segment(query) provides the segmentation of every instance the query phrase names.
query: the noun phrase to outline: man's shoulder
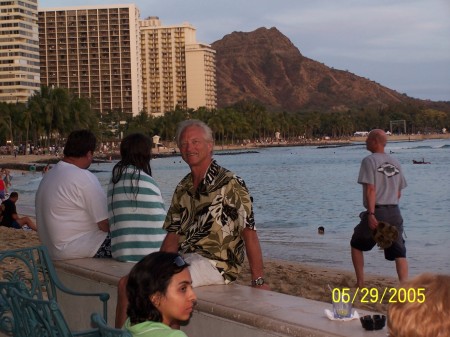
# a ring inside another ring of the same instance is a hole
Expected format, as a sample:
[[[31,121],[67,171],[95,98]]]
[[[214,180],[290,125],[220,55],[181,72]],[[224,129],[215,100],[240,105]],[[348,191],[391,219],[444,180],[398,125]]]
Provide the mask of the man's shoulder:
[[[395,165],[399,165],[399,161],[394,157],[391,155],[387,153],[372,153],[363,159],[363,161],[365,161],[377,163],[391,163]]]
[[[244,188],[247,189],[245,182],[241,177],[237,175],[232,171],[225,168],[219,165],[214,161],[213,162],[210,169],[213,170],[212,175],[214,178],[214,182],[220,187],[224,185],[230,185],[239,186]]]
[[[222,175],[231,177],[232,178],[236,177],[236,174],[232,171],[220,165],[214,160],[213,160],[207,173],[208,174],[212,174],[210,175],[217,176]]]
[[[15,204],[9,199],[10,198],[6,199],[1,203],[4,204],[6,206],[8,206],[12,204]]]

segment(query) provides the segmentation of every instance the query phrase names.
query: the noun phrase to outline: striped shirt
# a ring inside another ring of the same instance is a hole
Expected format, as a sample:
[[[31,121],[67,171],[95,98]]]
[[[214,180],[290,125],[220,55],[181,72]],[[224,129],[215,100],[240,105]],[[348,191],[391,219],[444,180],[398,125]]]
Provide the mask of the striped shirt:
[[[166,213],[163,200],[158,186],[152,177],[143,172],[136,169],[136,173],[133,174],[135,167],[129,165],[116,185],[110,182],[108,188],[108,210],[111,238],[112,257],[120,261],[137,262],[150,253],[154,252],[159,250],[166,233],[162,228]]]

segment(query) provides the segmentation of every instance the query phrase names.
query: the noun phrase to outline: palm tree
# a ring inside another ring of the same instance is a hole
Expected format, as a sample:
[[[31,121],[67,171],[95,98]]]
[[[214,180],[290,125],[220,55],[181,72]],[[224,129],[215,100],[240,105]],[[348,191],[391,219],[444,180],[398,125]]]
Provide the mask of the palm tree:
[[[9,139],[11,142],[11,154],[13,151],[13,145],[14,147],[13,141],[12,120],[12,114],[13,104],[10,103],[0,102],[0,131],[2,135],[5,139]]]

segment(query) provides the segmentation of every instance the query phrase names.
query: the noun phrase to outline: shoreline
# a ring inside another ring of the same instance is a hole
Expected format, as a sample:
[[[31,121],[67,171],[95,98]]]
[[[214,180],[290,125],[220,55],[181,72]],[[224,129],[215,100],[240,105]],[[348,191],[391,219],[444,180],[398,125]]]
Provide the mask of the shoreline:
[[[218,155],[225,154],[227,150],[234,154],[256,153],[258,149],[276,147],[318,146],[322,148],[358,145],[365,142],[366,137],[348,137],[340,139],[326,139],[304,140],[297,142],[252,143],[242,144],[215,145],[214,150]],[[55,164],[62,158],[57,156],[48,154],[42,154],[38,155],[32,154],[27,155],[4,155],[0,156],[0,167],[21,171],[29,171],[30,164],[36,164],[36,172],[41,171],[46,164]],[[414,142],[435,139],[450,139],[450,133],[445,134],[415,135],[390,135],[387,142],[402,142],[407,141]],[[160,147],[156,149],[152,149],[152,153],[155,158],[162,156],[180,156],[179,151],[174,143],[170,143],[165,147]],[[107,162],[120,158],[118,151],[109,153],[96,153],[93,162]]]

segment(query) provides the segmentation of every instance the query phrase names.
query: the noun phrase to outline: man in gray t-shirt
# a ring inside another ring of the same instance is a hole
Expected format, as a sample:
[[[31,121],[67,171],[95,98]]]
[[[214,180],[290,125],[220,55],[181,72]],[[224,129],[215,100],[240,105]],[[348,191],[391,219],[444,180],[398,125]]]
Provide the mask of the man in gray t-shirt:
[[[369,134],[366,141],[366,147],[372,154],[364,158],[361,164],[358,181],[363,187],[363,204],[367,211],[360,214],[361,222],[355,227],[351,242],[351,254],[357,280],[357,287],[364,287],[364,260],[363,251],[370,251],[376,244],[372,234],[380,220],[396,227],[398,231],[398,238],[392,245],[384,250],[386,260],[395,261],[398,276],[400,281],[406,280],[408,276],[408,264],[406,258],[406,249],[403,237],[403,220],[398,205],[401,194],[401,190],[407,186],[400,164],[396,159],[384,152],[387,141],[387,137],[384,131],[379,129],[374,129]]]

